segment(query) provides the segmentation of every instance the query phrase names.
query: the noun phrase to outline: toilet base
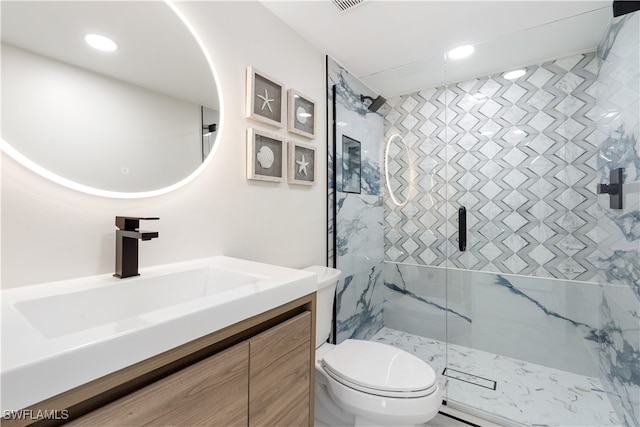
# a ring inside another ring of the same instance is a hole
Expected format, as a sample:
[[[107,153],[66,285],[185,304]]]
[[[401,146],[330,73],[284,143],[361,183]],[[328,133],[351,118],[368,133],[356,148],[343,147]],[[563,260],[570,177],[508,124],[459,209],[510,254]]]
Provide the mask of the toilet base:
[[[316,381],[315,394],[315,420],[321,422],[315,425],[321,426],[323,425],[332,427],[341,426],[355,426],[355,417],[351,414],[348,413],[336,405],[329,396],[329,393],[325,385]]]
[[[382,422],[389,422],[386,424],[380,424],[380,421],[376,422],[360,415],[357,415],[352,412],[360,412],[352,408],[355,411],[351,412],[346,410],[336,404],[330,390],[328,389],[327,378],[321,375],[316,375],[315,398],[315,418],[318,426],[328,426],[332,427],[345,426],[359,426],[376,427],[401,426],[408,427],[415,424],[405,424],[398,419],[383,419]],[[426,422],[434,417],[438,412],[441,400],[441,392],[439,388],[431,398],[438,400],[438,405],[434,405],[431,411],[427,414],[422,414],[424,418],[420,418]]]

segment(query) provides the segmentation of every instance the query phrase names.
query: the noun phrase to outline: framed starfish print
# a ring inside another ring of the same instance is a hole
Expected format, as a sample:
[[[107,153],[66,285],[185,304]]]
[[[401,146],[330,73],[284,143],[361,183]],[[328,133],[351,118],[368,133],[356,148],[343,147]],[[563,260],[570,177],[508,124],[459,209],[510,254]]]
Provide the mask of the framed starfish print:
[[[284,110],[284,85],[278,81],[268,76],[252,67],[247,67],[247,84],[246,117],[278,128],[283,127],[285,113]]]
[[[295,184],[313,186],[316,182],[316,149],[314,145],[293,141],[289,141],[288,170],[288,182],[291,184]]]

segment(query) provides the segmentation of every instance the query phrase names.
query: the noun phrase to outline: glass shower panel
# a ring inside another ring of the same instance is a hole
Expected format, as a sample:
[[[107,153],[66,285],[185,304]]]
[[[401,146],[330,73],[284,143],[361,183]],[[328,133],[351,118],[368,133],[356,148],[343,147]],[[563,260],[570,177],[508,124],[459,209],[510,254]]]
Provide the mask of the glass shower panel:
[[[335,267],[343,272],[336,289],[335,342],[339,343],[347,339],[370,339],[383,327],[383,230],[381,226],[383,214],[382,202],[380,190],[383,129],[382,115],[369,110],[361,100],[361,95],[372,96],[371,91],[336,62],[328,58],[327,67],[333,122],[332,146],[329,151],[335,156],[334,169],[331,179],[334,184],[328,187],[333,190],[334,257]]]
[[[396,90],[403,95],[390,96],[384,108],[385,152],[383,198],[384,206],[384,327],[373,339],[390,344],[416,355],[428,363],[435,370],[439,382],[444,385],[443,372],[446,366],[447,317],[446,258],[446,161],[444,65],[443,56],[434,57],[374,76],[380,79],[398,79]]]
[[[447,332],[446,397],[449,404],[499,420],[530,425],[620,425],[620,415],[609,398],[608,381],[601,368],[603,286],[598,281],[599,218],[607,215],[597,202],[596,186],[599,182],[597,159],[602,138],[596,122],[601,111],[596,101],[600,63],[596,51],[564,54],[550,61],[542,49],[553,41],[544,41],[549,27],[544,26],[476,46],[474,55],[461,61],[447,60],[446,109],[446,144],[447,198],[446,202]],[[505,74],[515,68],[497,71],[490,66],[483,72],[469,64],[497,55],[518,57],[522,76],[515,77]],[[529,36],[541,41],[537,49],[509,50],[508,41]],[[460,231],[459,208],[465,207],[467,244],[463,251],[459,243]],[[609,18],[601,26],[585,26],[585,37],[600,38]],[[602,22],[602,11],[569,19],[579,22]],[[599,28],[600,34],[588,35],[587,28]],[[554,27],[568,22],[549,23]]]

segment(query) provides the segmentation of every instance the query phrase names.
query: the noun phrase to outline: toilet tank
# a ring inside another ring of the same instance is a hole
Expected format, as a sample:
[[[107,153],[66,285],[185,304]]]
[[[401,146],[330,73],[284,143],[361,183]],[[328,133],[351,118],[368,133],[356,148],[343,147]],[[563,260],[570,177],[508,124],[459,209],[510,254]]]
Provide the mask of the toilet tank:
[[[326,342],[330,334],[333,314],[333,305],[336,286],[342,271],[333,268],[322,266],[312,266],[305,269],[305,271],[310,271],[316,273],[318,277],[318,286],[316,304],[316,348]]]

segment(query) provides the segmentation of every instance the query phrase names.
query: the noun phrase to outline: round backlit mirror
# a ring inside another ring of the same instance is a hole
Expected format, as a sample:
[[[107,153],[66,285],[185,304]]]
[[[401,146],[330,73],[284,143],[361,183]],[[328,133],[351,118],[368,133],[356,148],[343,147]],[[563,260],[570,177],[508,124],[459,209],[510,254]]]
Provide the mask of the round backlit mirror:
[[[399,206],[403,206],[408,202],[411,190],[411,166],[409,149],[404,139],[401,135],[395,134],[388,139],[385,151],[385,174],[388,191],[391,198],[394,203]]]
[[[2,146],[4,151],[32,170],[63,185],[97,195],[131,198],[161,194],[182,186],[200,172],[211,159],[222,124],[220,91],[211,61],[191,27],[174,5],[168,2],[113,1],[104,2],[83,1],[2,1]]]

